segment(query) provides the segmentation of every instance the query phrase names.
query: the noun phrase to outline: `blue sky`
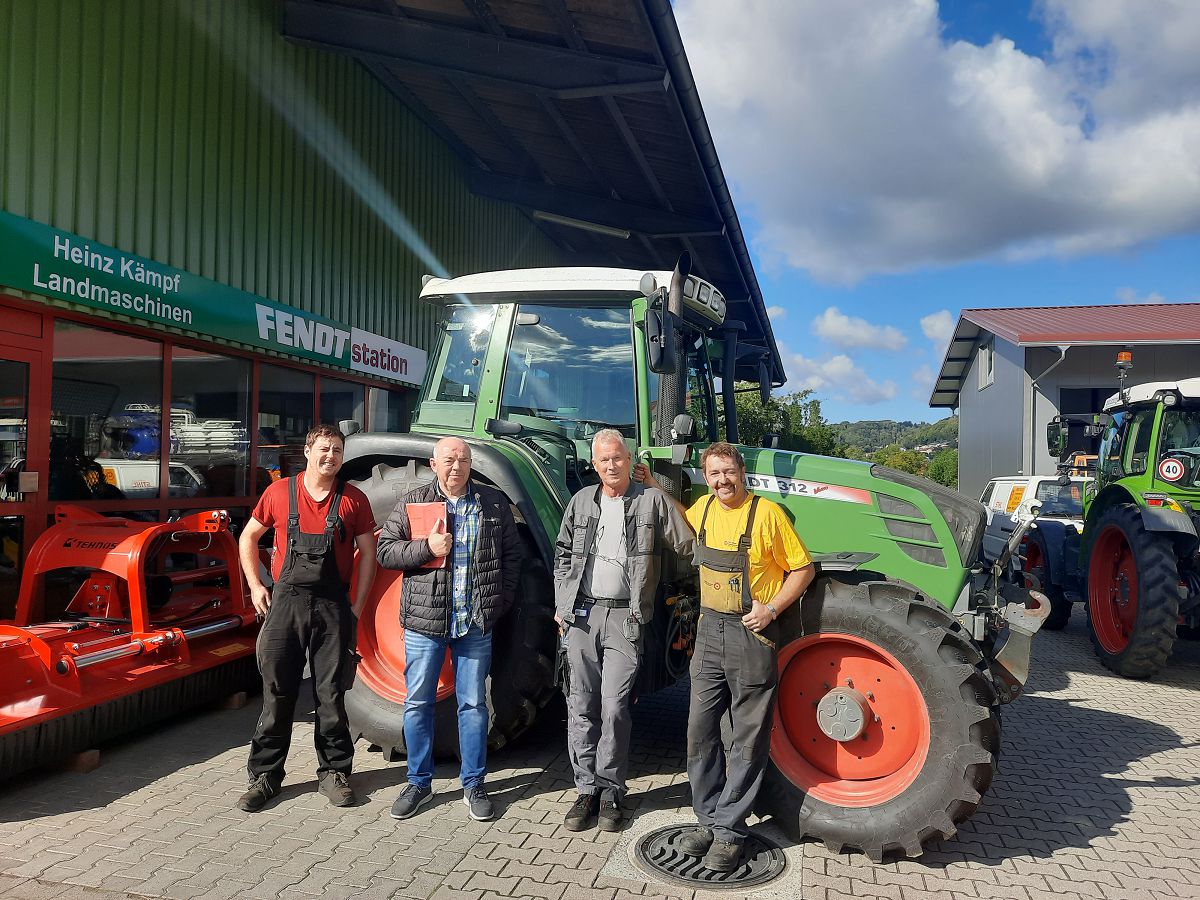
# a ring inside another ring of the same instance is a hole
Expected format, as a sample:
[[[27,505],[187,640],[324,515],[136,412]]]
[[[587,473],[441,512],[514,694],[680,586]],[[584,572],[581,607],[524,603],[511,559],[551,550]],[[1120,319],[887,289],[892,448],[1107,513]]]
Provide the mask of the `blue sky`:
[[[1187,0],[740,0],[676,0],[675,10],[710,126],[747,235],[790,379],[784,390],[812,387],[831,421],[884,418],[930,420],[946,415],[926,404],[948,335],[963,308],[1200,301],[1200,3]]]

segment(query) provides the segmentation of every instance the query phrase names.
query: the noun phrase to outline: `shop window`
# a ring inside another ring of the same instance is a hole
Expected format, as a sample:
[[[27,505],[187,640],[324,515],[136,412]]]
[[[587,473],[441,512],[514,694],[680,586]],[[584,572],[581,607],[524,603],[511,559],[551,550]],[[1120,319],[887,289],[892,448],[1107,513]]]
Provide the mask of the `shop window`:
[[[411,398],[414,392],[371,387],[368,393],[368,399],[370,414],[370,430],[376,432],[400,433],[407,431],[411,420]]]
[[[320,382],[320,418],[322,422],[336,425],[344,420],[355,420],[362,426],[365,420],[365,385],[329,377],[322,376]]]
[[[297,370],[264,364],[260,368],[258,432],[259,446],[258,462],[259,480],[274,480],[291,476],[303,470],[306,463],[303,453],[304,439],[314,423],[314,376]]]
[[[51,420],[51,461],[48,476],[49,499],[55,500],[159,498],[159,460],[162,440],[161,394],[162,346],[159,342],[61,320],[55,324]]]
[[[247,475],[249,438],[250,362],[202,351],[176,347],[172,355],[172,398],[170,420],[170,497],[246,496],[249,491]]]

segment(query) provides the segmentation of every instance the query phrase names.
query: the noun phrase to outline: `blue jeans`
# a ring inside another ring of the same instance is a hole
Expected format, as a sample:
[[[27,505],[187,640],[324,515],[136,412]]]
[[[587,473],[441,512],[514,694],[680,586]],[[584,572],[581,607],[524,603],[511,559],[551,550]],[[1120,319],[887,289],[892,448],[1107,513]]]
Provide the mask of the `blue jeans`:
[[[434,711],[438,677],[448,646],[454,668],[461,761],[460,777],[464,790],[484,783],[486,772],[486,755],[489,720],[486,693],[486,681],[490,668],[492,653],[492,637],[473,625],[467,634],[455,639],[430,637],[408,630],[404,632],[406,697],[403,722],[408,764],[407,782],[422,787],[430,787],[434,771],[433,751]]]

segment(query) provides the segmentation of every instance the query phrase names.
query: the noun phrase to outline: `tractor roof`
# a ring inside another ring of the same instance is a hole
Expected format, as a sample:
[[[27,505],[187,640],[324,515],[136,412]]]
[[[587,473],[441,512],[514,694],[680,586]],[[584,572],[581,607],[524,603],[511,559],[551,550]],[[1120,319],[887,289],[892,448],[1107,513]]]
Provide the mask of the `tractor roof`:
[[[1134,403],[1149,402],[1153,400],[1156,392],[1169,390],[1176,391],[1185,399],[1200,399],[1200,376],[1176,381],[1148,382],[1132,386],[1128,390],[1129,402]],[[1105,412],[1123,406],[1119,392],[1110,396],[1105,402],[1103,408]]]

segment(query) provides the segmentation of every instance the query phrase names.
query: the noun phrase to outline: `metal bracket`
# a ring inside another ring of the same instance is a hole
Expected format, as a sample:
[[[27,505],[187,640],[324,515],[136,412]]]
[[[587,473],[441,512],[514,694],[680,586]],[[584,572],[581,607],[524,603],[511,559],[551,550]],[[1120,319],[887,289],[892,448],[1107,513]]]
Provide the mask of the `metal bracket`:
[[[1021,694],[1029,676],[1033,637],[1041,628],[1050,612],[1050,601],[1040,592],[1002,583],[999,590],[1006,601],[1002,617],[1006,628],[996,646],[995,653],[989,662],[992,673],[996,678],[999,702],[1003,704],[1010,703]],[[1035,605],[1028,607],[1026,598]]]

